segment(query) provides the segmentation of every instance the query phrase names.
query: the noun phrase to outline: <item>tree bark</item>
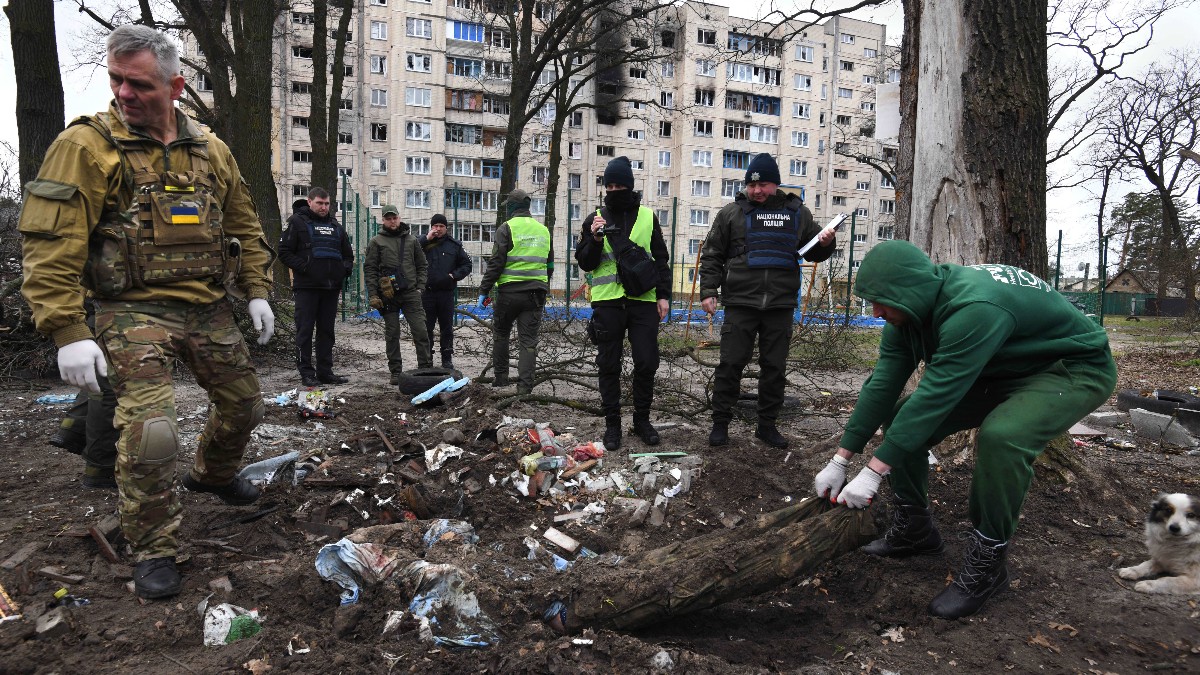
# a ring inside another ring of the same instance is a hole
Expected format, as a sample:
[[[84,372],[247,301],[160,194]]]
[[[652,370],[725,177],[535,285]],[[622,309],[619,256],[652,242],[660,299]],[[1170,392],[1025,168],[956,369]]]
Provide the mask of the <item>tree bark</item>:
[[[53,4],[51,0],[11,0],[3,9],[10,22],[10,34],[16,80],[16,115],[18,135],[19,175],[22,186],[36,178],[42,160],[51,144],[65,126],[64,96],[55,35]]]

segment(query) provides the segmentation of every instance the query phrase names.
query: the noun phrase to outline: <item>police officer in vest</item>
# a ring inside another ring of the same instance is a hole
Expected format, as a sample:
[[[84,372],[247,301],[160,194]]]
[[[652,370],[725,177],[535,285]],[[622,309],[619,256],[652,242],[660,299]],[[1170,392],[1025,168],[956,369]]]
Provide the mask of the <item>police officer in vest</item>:
[[[295,303],[297,365],[304,386],[311,387],[321,384],[342,384],[349,380],[333,372],[334,327],[340,292],[353,267],[354,253],[345,230],[330,214],[331,201],[328,191],[320,187],[313,187],[308,194],[307,204],[296,209],[285,225],[279,248],[280,259],[292,270],[292,285]],[[313,327],[316,331],[316,365],[313,364]]]
[[[529,210],[530,198],[524,190],[514,189],[505,201],[508,220],[497,228],[492,253],[483,276],[477,306],[481,309],[488,305],[493,287],[497,290],[492,324],[494,387],[507,387],[510,383],[510,336],[514,322],[517,328],[519,346],[517,394],[530,394],[533,387],[539,330],[553,266],[552,261],[551,235],[547,228],[532,217]]]
[[[726,446],[732,407],[738,398],[742,373],[751,358],[757,336],[759,351],[759,374],[756,436],[773,447],[786,448],[789,442],[778,431],[775,423],[783,404],[786,381],[785,369],[800,284],[798,249],[820,233],[819,245],[806,252],[805,259],[814,263],[828,259],[834,251],[835,231],[822,232],[799,197],[779,191],[780,173],[775,159],[765,152],[754,156],[746,171],[744,190],[716,216],[703,246],[700,263],[700,285],[703,310],[711,315],[717,310],[718,294],[725,309],[720,346],[720,361],[715,373],[712,398],[713,424],[708,443],[713,446]]]
[[[623,156],[611,160],[606,167],[603,179],[606,190],[603,207],[585,218],[575,254],[581,270],[592,273],[591,294],[593,316],[589,325],[589,334],[597,349],[596,362],[606,428],[603,441],[608,450],[617,450],[621,443],[621,372],[624,339],[628,335],[633,363],[633,431],[646,445],[658,445],[660,438],[649,419],[656,371],[659,365],[658,326],[670,310],[671,277],[668,250],[657,218],[649,208],[640,205],[640,194],[633,191],[634,181],[630,160]],[[619,279],[616,252],[630,243],[650,253],[658,279],[654,287],[638,295],[631,295]]]

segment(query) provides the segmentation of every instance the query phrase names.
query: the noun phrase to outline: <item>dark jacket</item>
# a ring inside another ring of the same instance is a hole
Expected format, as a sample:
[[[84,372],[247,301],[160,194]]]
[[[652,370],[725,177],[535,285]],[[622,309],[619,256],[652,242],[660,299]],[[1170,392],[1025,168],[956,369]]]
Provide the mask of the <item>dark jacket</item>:
[[[370,240],[364,259],[364,279],[369,297],[380,297],[380,283],[382,278],[390,275],[397,271],[409,282],[409,288],[402,292],[406,295],[423,292],[427,279],[427,263],[425,255],[416,237],[410,233],[410,226],[402,222],[395,232],[391,232],[384,228]]]
[[[1014,379],[1060,367],[1060,360],[1086,361],[1105,367],[1112,360],[1105,331],[1034,274],[1008,265],[978,265],[934,264],[927,255],[907,241],[881,241],[864,257],[854,283],[855,296],[900,310],[909,318],[903,326],[888,324],[883,328],[877,365],[864,386],[841,441],[842,447],[858,453],[892,412],[911,374],[922,360],[927,366],[918,386],[894,418],[875,456],[891,465],[907,462],[931,440],[930,436],[978,381]]]
[[[811,213],[798,197],[778,191],[761,205],[752,204],[744,193],[739,193],[733,203],[728,204],[719,211],[706,238],[701,252],[700,269],[700,298],[717,297],[719,292],[722,305],[764,309],[778,309],[795,308],[801,283],[799,266],[795,269],[769,268],[752,269],[747,265],[746,244],[746,216],[756,208],[798,210],[800,220],[799,235],[795,246],[797,250],[821,232]],[[828,259],[836,248],[832,241],[829,246],[815,245],[805,256],[806,261],[819,262]]]
[[[302,206],[295,211],[284,227],[279,247],[279,257],[286,266],[292,270],[292,289],[340,289],[353,268],[354,253],[345,230],[332,216],[319,217],[307,206]],[[334,227],[340,242],[341,260],[314,257],[310,224],[315,227]]]
[[[458,282],[470,275],[472,268],[472,261],[462,244],[448,235],[436,240],[429,240],[426,234],[417,239],[428,261],[428,279],[426,290],[432,291],[445,290],[453,290]]]
[[[671,300],[672,278],[668,251],[659,221],[655,215],[652,229],[650,255],[653,259],[658,273],[658,281],[655,288],[657,300]],[[579,240],[575,250],[575,258],[583,272],[592,272],[602,263],[604,241],[596,241],[592,233],[592,224],[595,218],[595,211],[591,211],[583,221]],[[628,209],[622,212],[614,212],[605,207],[601,208],[601,212],[607,223],[619,226],[627,239],[637,218],[640,202],[639,195],[634,204]],[[599,305],[622,303],[625,299],[618,299],[592,303]]]
[[[480,287],[479,295],[489,295],[506,267],[508,254],[513,247],[511,230],[507,221],[498,226],[495,234],[492,253],[487,262],[486,267]],[[511,292],[537,290],[549,291],[549,284],[538,280],[531,279],[505,283],[501,288],[505,292]],[[553,241],[551,232],[551,241],[550,252],[547,258],[547,277],[551,279],[553,272]],[[510,218],[523,217],[533,217],[528,209],[519,209],[511,213]]]

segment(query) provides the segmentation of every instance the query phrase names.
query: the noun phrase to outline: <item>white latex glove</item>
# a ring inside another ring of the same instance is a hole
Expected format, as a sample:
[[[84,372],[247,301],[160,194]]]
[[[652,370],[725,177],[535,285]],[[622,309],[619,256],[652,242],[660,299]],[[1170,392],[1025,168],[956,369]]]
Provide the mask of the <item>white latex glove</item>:
[[[865,466],[860,473],[841,491],[837,499],[837,503],[853,508],[865,508],[869,506],[878,489],[882,479],[882,475]]]
[[[57,357],[61,380],[80,388],[85,388],[98,395],[101,391],[98,382],[97,372],[101,376],[107,376],[107,364],[102,350],[94,340],[88,339],[67,344],[59,349]]]
[[[836,499],[846,481],[846,470],[850,463],[847,459],[835,454],[827,466],[816,475],[814,483],[815,492],[820,497],[829,497],[832,502]]]
[[[274,332],[274,315],[267,301],[261,298],[256,298],[249,301],[248,307],[248,311],[252,320],[253,327],[261,333],[256,343],[264,346],[270,339]]]

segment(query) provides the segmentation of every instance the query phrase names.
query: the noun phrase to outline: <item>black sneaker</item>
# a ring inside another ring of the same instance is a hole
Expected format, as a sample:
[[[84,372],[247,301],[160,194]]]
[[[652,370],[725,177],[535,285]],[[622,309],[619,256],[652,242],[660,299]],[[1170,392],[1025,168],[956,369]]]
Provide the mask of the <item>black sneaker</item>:
[[[302,385],[305,387],[317,387],[320,385],[320,381],[316,377],[312,375],[302,375]]]
[[[256,501],[261,494],[261,490],[255,486],[247,479],[237,475],[230,483],[218,486],[202,483],[194,478],[190,472],[183,477],[181,482],[189,491],[210,493],[220,498],[224,503],[237,506],[248,505]]]
[[[323,375],[318,375],[318,381],[323,384],[344,384],[349,382],[349,378],[335,374],[331,373]]]
[[[755,436],[774,448],[783,449],[789,447],[789,441],[779,433],[774,423],[760,423],[756,429]]]
[[[660,437],[657,431],[648,419],[635,419],[632,428],[633,433],[647,445],[652,446],[657,446],[660,442]]]
[[[65,429],[60,427],[52,437],[48,441],[50,445],[67,451],[73,454],[81,455],[86,445],[86,437],[82,434]]]
[[[441,366],[443,369],[452,370],[454,369],[454,365],[451,359],[443,359]]]
[[[85,488],[93,489],[116,490],[117,486],[113,467],[89,467],[85,468],[84,474],[81,479],[81,483]]]
[[[710,446],[718,447],[727,445],[729,441],[728,432],[728,422],[714,422],[708,440]]]
[[[147,560],[138,563],[135,568],[134,575],[135,593],[138,597],[146,599],[155,599],[171,597],[179,594],[182,583],[174,558],[166,557]]]

